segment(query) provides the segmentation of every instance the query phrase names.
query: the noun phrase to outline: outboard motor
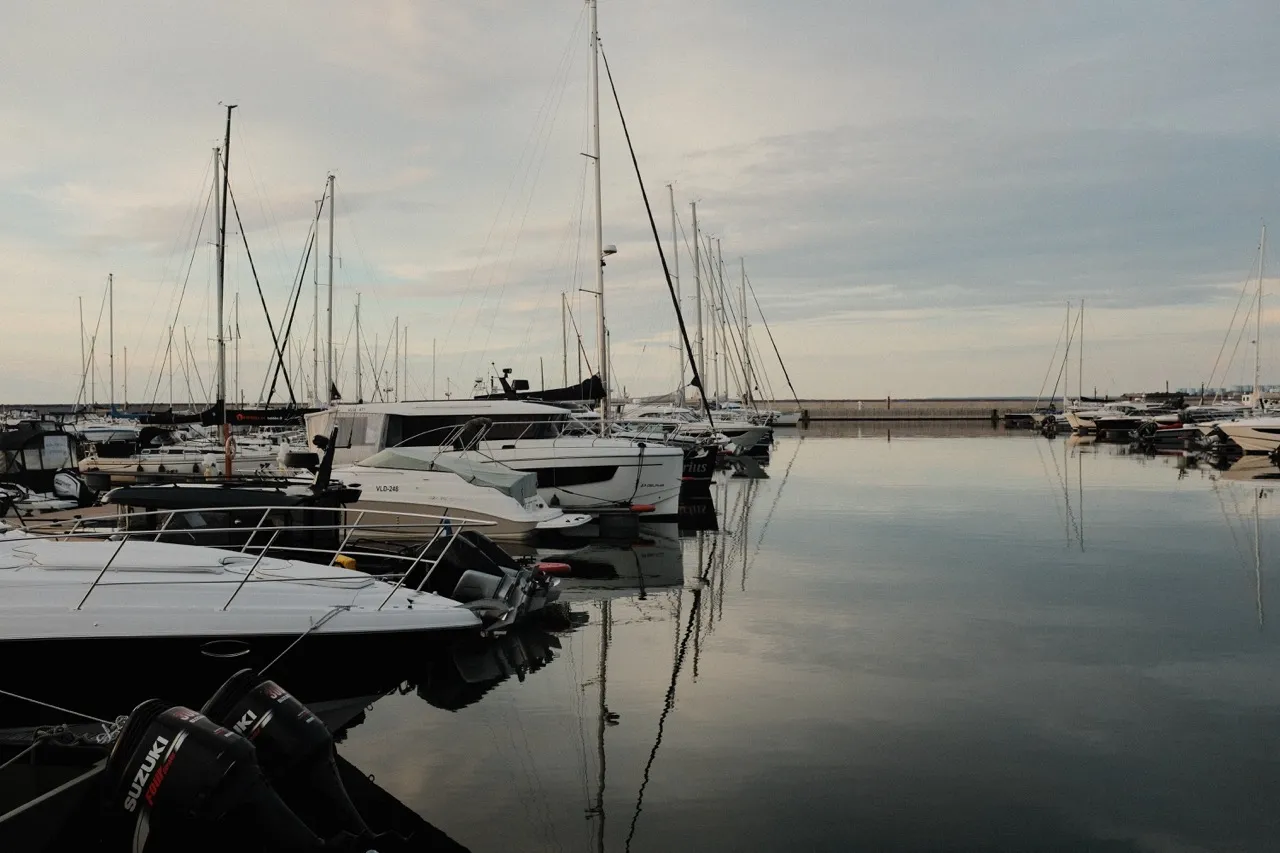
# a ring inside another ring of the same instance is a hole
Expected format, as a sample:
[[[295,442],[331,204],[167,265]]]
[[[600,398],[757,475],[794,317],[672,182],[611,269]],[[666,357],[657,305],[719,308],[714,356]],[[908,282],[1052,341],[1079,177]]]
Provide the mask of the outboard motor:
[[[294,815],[263,777],[250,742],[189,708],[174,706],[159,700],[148,700],[134,710],[112,750],[105,772],[108,818],[124,822],[133,821],[131,850],[198,849],[191,842],[209,843],[219,838],[232,845],[224,849],[243,849],[244,838],[258,838],[265,849],[306,851],[331,849]]]
[[[369,848],[385,851],[399,849],[405,844],[404,839],[391,833],[376,834],[371,831],[355,807],[341,782],[335,762],[332,736],[320,719],[276,683],[247,668],[234,674],[206,704],[203,711],[208,717],[242,735],[255,747],[259,764],[274,789],[288,806],[315,832],[324,837],[347,833],[356,837]]]
[[[94,492],[80,476],[78,471],[64,469],[56,472],[53,481],[53,492],[57,497],[67,500],[75,500],[80,508],[88,507],[96,502],[97,496]]]

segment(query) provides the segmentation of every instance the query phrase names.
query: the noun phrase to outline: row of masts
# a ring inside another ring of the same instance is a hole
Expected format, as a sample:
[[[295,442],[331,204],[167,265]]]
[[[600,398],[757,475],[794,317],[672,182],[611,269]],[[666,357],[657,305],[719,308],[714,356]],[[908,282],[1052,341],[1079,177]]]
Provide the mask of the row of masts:
[[[745,261],[740,261],[740,308],[733,309],[725,280],[725,269],[719,238],[715,238],[715,258],[707,257],[707,279],[704,292],[701,236],[697,221],[697,202],[692,202],[696,314],[696,353],[692,366],[698,376],[707,376],[707,352],[710,348],[711,373],[719,395],[727,398],[731,371],[745,403],[751,401],[756,380],[750,345]],[[590,154],[593,173],[596,265],[594,294],[597,298],[597,371],[605,392],[600,414],[607,425],[611,408],[612,384],[604,280],[604,258],[617,250],[603,244],[599,83],[600,48],[596,0],[587,0],[590,14],[592,129]],[[313,316],[311,350],[311,396],[315,406],[331,403],[339,397],[335,379],[334,316],[334,283],[335,175],[327,175],[324,194],[317,200],[311,245],[318,247],[323,209],[328,206],[328,263],[324,314],[325,340],[321,340],[321,282],[318,252],[313,266]],[[217,230],[215,403],[220,409],[225,433],[227,400],[227,328],[224,323],[226,256],[232,105],[227,105],[223,146],[214,149],[213,192]],[[398,316],[394,325],[394,389],[383,388],[383,365],[374,364],[374,397],[401,396],[400,366],[404,363],[404,386],[408,386],[408,329],[401,329]],[[360,296],[357,292],[355,310],[355,399],[362,402],[365,398]],[[672,239],[676,247],[674,284],[679,305],[679,243],[674,191],[669,185],[672,209]],[[568,385],[568,340],[566,320],[573,317],[562,295],[562,369]],[[274,358],[288,379],[289,341],[276,339],[273,330]],[[111,393],[114,410],[114,314],[109,318]],[[689,359],[679,358],[679,401],[683,405]],[[578,332],[579,381],[585,352]],[[435,397],[435,356],[433,343],[431,387]],[[172,390],[172,327],[170,331],[170,385]],[[82,358],[83,372],[92,377],[92,366]],[[324,365],[324,385],[320,383],[321,361]]]

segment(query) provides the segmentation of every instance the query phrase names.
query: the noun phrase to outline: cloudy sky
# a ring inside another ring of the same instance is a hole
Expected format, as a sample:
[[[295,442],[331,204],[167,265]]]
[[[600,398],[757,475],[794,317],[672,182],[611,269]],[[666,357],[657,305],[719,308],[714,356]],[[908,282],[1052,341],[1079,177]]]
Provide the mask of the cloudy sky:
[[[700,226],[721,241],[728,281],[736,297],[741,257],[802,397],[1034,394],[1041,385],[1070,301],[1086,300],[1084,384],[1111,392],[1207,382],[1257,254],[1261,222],[1280,219],[1280,66],[1275,61],[1280,9],[1274,2],[900,0],[893,2],[600,0],[600,27],[668,256],[672,230],[666,183],[675,186],[685,307],[693,311],[690,201],[698,201]],[[560,292],[568,291],[592,363],[596,362],[591,257],[591,196],[587,179],[589,47],[584,3],[574,0],[523,3],[408,1],[359,3],[26,3],[8,10],[0,37],[6,83],[0,90],[1,401],[74,400],[80,384],[78,298],[91,336],[97,326],[96,397],[107,399],[107,319],[98,320],[107,275],[114,272],[117,386],[127,346],[130,400],[168,396],[169,369],[160,367],[173,328],[176,397],[211,383],[214,263],[207,209],[212,151],[223,131],[221,103],[236,103],[231,181],[272,321],[280,326],[327,173],[337,175],[334,323],[344,394],[353,397],[355,346],[350,330],[356,293],[361,293],[366,361],[382,361],[395,317],[409,329],[409,394],[430,395],[434,340],[436,393],[466,394],[492,363],[551,386],[562,381]],[[677,382],[674,316],[615,110],[603,108],[604,239],[620,250],[608,260],[606,294],[616,380],[632,394],[665,391]],[[240,388],[257,397],[272,347],[238,227],[228,253],[228,292],[240,297]],[[310,386],[313,293],[308,272],[293,329],[296,382]],[[1280,306],[1264,311],[1263,375],[1280,381]],[[1230,382],[1252,381],[1252,334],[1226,344]]]

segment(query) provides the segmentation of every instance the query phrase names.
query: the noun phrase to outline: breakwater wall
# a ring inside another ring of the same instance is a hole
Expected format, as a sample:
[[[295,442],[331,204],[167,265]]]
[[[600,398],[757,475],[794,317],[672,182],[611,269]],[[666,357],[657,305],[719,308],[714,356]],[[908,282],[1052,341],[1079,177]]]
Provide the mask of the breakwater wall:
[[[800,400],[800,408],[807,412],[809,421],[988,421],[1002,417],[1006,412],[1028,411],[1036,401],[1029,398],[938,398],[916,399],[878,398],[874,399]],[[795,401],[778,401],[768,406],[783,411],[795,411]]]

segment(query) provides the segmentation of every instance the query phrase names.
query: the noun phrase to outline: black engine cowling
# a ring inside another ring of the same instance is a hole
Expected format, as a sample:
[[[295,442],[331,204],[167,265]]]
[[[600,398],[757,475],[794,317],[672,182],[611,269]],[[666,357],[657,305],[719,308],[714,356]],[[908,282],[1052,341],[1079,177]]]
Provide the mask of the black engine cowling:
[[[203,710],[208,717],[243,735],[255,747],[259,764],[273,788],[296,815],[323,838],[347,833],[383,850],[396,848],[403,840],[395,836],[374,834],[368,827],[342,785],[336,765],[332,735],[319,718],[274,681],[263,678],[250,669],[243,669],[231,677],[206,704]]]
[[[258,766],[253,746],[244,738],[191,709],[151,699],[135,709],[111,753],[106,770],[108,818],[131,826],[132,851],[163,850],[181,846],[191,850],[193,841],[212,842],[220,838],[254,837],[277,850],[325,850],[325,844],[290,810],[270,787]]]

